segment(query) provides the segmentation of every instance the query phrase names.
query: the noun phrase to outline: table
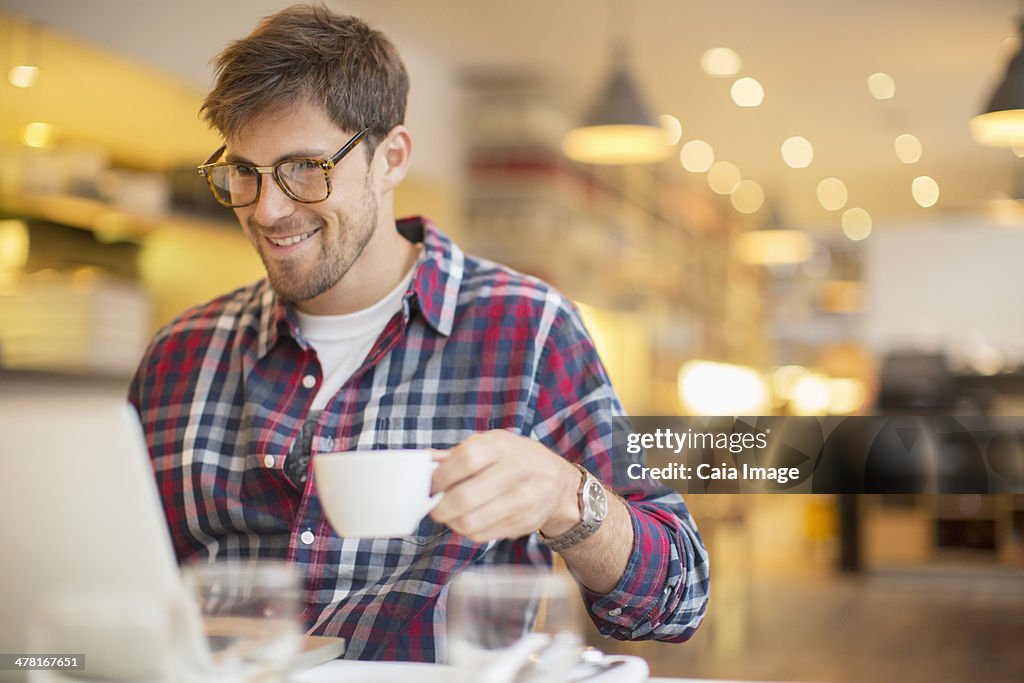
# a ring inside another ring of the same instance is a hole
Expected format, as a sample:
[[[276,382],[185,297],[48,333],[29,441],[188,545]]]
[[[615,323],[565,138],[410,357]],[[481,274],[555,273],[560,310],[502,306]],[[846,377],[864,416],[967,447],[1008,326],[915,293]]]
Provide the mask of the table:
[[[400,662],[369,662],[342,660],[335,660],[292,676],[291,683],[343,683],[350,680],[357,680],[361,683],[407,683],[412,680],[421,683],[450,683],[457,679],[451,667],[427,664]],[[741,683],[734,681],[681,678],[648,678],[647,683]],[[621,680],[621,677],[613,678],[610,671],[608,677],[594,678],[594,683],[609,683]]]

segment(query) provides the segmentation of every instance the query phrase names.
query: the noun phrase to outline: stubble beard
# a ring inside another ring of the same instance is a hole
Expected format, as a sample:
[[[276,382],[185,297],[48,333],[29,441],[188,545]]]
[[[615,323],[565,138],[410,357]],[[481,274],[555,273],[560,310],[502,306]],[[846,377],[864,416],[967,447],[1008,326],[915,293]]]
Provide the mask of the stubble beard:
[[[326,225],[322,219],[309,226],[289,226],[288,232],[293,234],[320,228],[320,232],[311,239],[319,239],[319,249],[314,262],[311,266],[304,266],[307,259],[297,260],[288,259],[278,260],[268,259],[259,241],[261,232],[258,226],[250,226],[250,233],[257,242],[257,251],[267,273],[268,281],[277,294],[287,301],[294,303],[308,301],[326,292],[338,284],[360,257],[375,232],[378,214],[378,207],[375,195],[370,192],[364,192],[366,199],[356,215],[339,217],[338,234],[332,238],[326,234]]]

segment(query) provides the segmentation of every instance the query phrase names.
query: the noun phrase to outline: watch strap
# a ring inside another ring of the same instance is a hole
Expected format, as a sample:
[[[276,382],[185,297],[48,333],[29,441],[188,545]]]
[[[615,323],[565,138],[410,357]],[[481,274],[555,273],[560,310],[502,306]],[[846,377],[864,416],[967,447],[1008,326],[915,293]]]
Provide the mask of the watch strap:
[[[583,501],[584,493],[590,480],[600,483],[593,475],[579,464],[575,464],[582,474],[581,482],[577,494],[579,500],[581,519],[579,523],[567,531],[555,537],[548,537],[540,533],[541,540],[554,552],[561,552],[581,542],[595,533],[601,525],[602,519],[587,518]]]

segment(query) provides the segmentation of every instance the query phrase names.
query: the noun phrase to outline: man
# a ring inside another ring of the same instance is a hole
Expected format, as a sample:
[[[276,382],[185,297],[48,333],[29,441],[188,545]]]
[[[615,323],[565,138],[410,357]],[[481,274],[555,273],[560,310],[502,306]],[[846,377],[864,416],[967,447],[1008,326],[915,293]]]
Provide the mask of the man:
[[[549,565],[556,550],[582,586],[590,615],[603,633],[619,638],[686,640],[703,618],[709,586],[706,553],[682,498],[671,490],[629,487],[621,454],[612,447],[613,421],[623,413],[581,320],[572,305],[542,282],[464,254],[436,227],[424,219],[394,220],[392,198],[410,163],[411,135],[403,124],[408,79],[394,45],[359,20],[300,5],[269,17],[249,36],[232,44],[217,58],[217,82],[203,105],[203,114],[227,141],[200,169],[220,203],[231,206],[264,263],[268,278],[186,312],[155,336],[132,383],[131,399],[140,413],[179,560],[284,556],[302,569],[306,583],[304,620],[312,633],[346,637],[348,658],[436,661],[445,657],[445,608],[449,582],[468,566],[503,563]],[[407,447],[440,449],[433,487],[447,495],[410,538],[353,540],[334,535],[322,514],[309,469],[310,456],[320,452]]]

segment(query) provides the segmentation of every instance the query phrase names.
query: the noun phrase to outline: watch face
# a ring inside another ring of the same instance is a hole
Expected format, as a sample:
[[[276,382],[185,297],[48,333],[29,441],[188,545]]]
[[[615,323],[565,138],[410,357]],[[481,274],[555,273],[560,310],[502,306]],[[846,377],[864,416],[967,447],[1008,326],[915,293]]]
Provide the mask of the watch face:
[[[608,506],[606,493],[598,481],[590,481],[585,494],[587,498],[588,506],[593,513],[596,520],[603,520],[607,513]]]

